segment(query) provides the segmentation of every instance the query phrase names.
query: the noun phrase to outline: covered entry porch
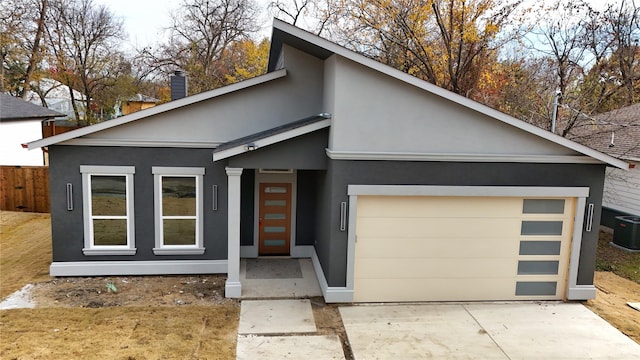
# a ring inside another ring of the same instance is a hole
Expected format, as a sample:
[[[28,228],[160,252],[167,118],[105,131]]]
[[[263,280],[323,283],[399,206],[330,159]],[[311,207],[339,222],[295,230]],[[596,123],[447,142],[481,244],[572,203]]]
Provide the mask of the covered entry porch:
[[[219,199],[221,206],[227,208],[228,274],[225,291],[227,297],[245,297],[245,284],[251,284],[253,280],[270,280],[259,277],[255,279],[247,278],[247,270],[253,263],[247,260],[266,256],[276,256],[286,258],[307,258],[302,267],[318,273],[316,284],[324,277],[322,270],[314,259],[316,239],[316,214],[318,206],[318,185],[326,175],[327,163],[326,150],[330,120],[327,115],[321,114],[218,146],[213,153],[213,162],[224,163],[228,182],[226,199]],[[284,279],[294,283],[296,278]]]

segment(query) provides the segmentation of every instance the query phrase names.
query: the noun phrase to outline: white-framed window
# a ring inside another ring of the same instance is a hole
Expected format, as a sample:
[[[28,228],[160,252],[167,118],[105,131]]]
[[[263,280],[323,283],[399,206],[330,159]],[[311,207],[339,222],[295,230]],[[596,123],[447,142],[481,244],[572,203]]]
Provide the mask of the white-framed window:
[[[82,177],[83,201],[84,233],[84,246],[83,251],[84,255],[135,255],[136,251],[135,245],[134,208],[134,180],[135,166],[103,166],[81,165],[80,170]]]
[[[205,250],[203,243],[203,176],[206,169],[199,167],[152,167],[152,172],[154,176],[154,192],[155,242],[154,255],[186,255],[203,254]]]

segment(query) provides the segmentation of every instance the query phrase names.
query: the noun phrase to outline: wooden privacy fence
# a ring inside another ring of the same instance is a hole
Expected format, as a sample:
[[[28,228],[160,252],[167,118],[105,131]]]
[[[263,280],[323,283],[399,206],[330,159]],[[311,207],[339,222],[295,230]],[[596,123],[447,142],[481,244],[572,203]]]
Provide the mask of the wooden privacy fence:
[[[34,212],[38,212],[45,213],[50,211],[49,196],[49,175],[47,166],[0,166],[0,210]]]

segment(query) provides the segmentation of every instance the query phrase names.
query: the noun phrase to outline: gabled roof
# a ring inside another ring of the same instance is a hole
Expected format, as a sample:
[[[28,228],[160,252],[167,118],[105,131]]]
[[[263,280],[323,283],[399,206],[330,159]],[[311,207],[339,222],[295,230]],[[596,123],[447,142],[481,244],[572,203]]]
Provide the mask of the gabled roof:
[[[220,145],[213,150],[213,162],[221,160],[246,152],[255,150],[261,147],[267,146],[321,129],[329,127],[331,115],[323,113],[270,129],[234,140]]]
[[[335,54],[421,89],[500,121],[547,140],[588,156],[610,165],[624,169],[628,169],[629,165],[625,162],[586,146],[582,145],[523,121],[467,98],[425,81],[364,56],[311,33],[274,18],[272,41],[268,66],[268,71],[274,71],[278,65],[278,59],[284,43],[322,59],[326,59]]]
[[[259,77],[208,92],[195,95],[131,114],[120,118],[29,143],[29,149],[51,145],[103,130],[205,100],[224,94],[285,76],[287,71],[283,69],[276,69],[283,44],[287,44],[321,59],[325,59],[335,54],[342,57],[440,97],[539,137],[607,164],[627,170],[630,166],[625,162],[572,141],[500,112],[496,110],[400,71],[331,42],[327,40],[279,20],[275,19],[273,25],[273,33],[267,74]]]
[[[0,121],[4,122],[7,121],[36,120],[38,119],[43,120],[58,117],[65,116],[65,115],[50,109],[30,103],[21,99],[16,98],[7,94],[0,94]]]
[[[173,110],[244,89],[287,76],[286,70],[279,70],[241,82],[169,102],[117,118],[50,137],[34,141],[28,143],[28,149],[38,148],[60,143],[69,140],[118,126],[155,115]]]
[[[573,140],[617,158],[635,161],[640,161],[640,103],[632,105],[597,115],[592,118],[585,121],[584,125],[571,129],[570,135]]]

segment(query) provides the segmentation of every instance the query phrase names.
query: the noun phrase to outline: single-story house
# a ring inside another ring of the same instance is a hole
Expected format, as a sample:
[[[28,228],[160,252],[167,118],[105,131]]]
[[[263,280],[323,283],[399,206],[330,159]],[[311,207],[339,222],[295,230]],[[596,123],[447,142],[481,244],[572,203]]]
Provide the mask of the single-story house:
[[[311,258],[321,287],[327,302],[589,299],[595,296],[593,281],[605,170],[607,166],[627,169],[629,164],[504,114],[382,64],[291,25],[275,20],[267,74],[208,92],[186,97],[126,116],[30,143],[29,148],[48,147],[50,155],[51,211],[53,243],[52,276],[212,273],[227,273],[226,297],[241,297],[240,259],[274,255]]]
[[[45,164],[44,155],[41,150],[35,151],[28,151],[21,145],[36,138],[42,136],[43,122],[57,117],[64,116],[62,113],[40,106],[31,103],[4,93],[0,93],[0,165],[33,166],[40,166]]]
[[[612,167],[607,168],[604,187],[602,224],[614,229],[616,216],[625,216],[629,215],[640,216],[640,103],[632,105],[597,115],[581,132],[591,134],[585,136],[585,144],[597,150],[624,161],[630,164],[630,170],[626,171]],[[582,143],[581,137],[575,140]]]

